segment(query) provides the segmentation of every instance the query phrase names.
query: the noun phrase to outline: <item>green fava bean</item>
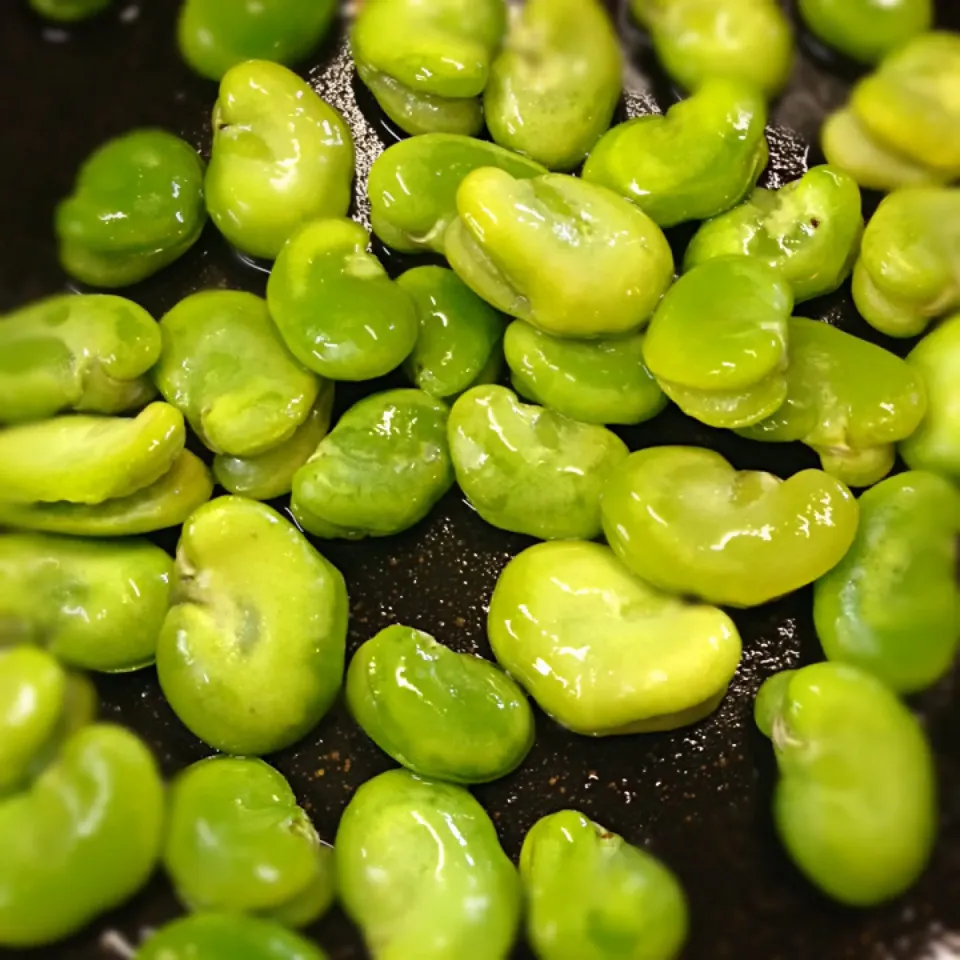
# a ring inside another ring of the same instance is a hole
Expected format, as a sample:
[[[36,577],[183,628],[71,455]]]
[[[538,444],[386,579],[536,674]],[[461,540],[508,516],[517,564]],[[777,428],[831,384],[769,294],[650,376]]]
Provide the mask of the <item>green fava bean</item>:
[[[926,413],[926,395],[921,377],[903,360],[884,349],[820,321],[792,317],[789,324],[790,364],[786,374],[787,396],[783,404],[771,417],[738,432],[751,439],[776,442],[804,442],[819,454],[824,470],[851,486],[864,487],[881,481],[893,468],[896,454],[894,445],[914,433]]]
[[[503,318],[468,288],[452,271],[434,265],[409,269],[396,283],[411,296],[415,303],[419,317],[419,334],[413,351],[404,363],[404,369],[413,384],[437,399],[453,398],[473,385],[495,380],[500,370],[501,358],[500,344],[504,333]]]
[[[214,460],[213,470],[219,484],[231,493],[257,500],[271,500],[291,493],[295,473],[308,461],[329,431],[334,397],[333,383],[323,381],[317,402],[305,421],[288,440],[261,454],[249,457],[233,457],[219,454]]]
[[[927,32],[915,37],[884,60],[875,72],[858,83],[851,96],[851,107],[868,132],[883,144],[912,160],[938,171],[951,178],[960,175],[960,104],[956,95],[960,79],[960,35],[947,32]]]
[[[180,918],[162,928],[145,942],[136,955],[136,960],[327,960],[327,954],[315,945],[276,922],[239,915],[207,913]]]
[[[67,410],[114,415],[144,406],[156,393],[147,373],[160,355],[160,333],[152,317],[134,302],[110,295],[66,295],[48,298],[26,306],[0,319],[0,422],[15,422],[46,418]]]
[[[212,290],[194,294],[179,302],[160,322],[163,344],[161,356],[153,375],[162,395],[182,412],[197,435],[214,452],[243,457],[260,454],[289,439],[308,416],[319,389],[317,378],[302,368],[288,352],[269,315],[265,301],[247,292]]]
[[[520,403],[511,391],[499,385],[475,387],[458,399],[451,410],[448,428],[450,452],[460,487],[478,514],[487,522],[502,529],[546,539],[593,538],[600,534],[599,498],[609,473],[628,455],[627,447],[615,434],[601,426],[577,422],[545,408]]]
[[[819,39],[853,59],[866,64],[875,64],[913,37],[930,29],[933,21],[933,0],[799,0],[799,12],[809,28]]]
[[[854,544],[840,564],[814,585],[814,616],[818,636],[829,660],[849,663],[873,674],[898,693],[915,693],[935,683],[952,667],[960,639],[960,590],[956,584],[957,537],[960,532],[960,494],[950,482],[936,475],[917,471],[889,478],[860,497],[861,522]]]
[[[30,0],[30,6],[37,13],[50,20],[68,23],[79,21],[95,16],[108,8],[113,0]]]
[[[279,772],[258,759],[212,757],[190,766],[177,777],[170,789],[168,821],[162,859],[181,901],[193,911],[204,912],[253,913],[295,926],[305,926],[320,917],[332,904],[335,885],[332,848],[323,845],[306,813],[298,805],[290,785]]]
[[[499,960],[509,953],[520,917],[520,885],[516,870],[502,850],[492,822],[478,802],[462,787],[422,779],[404,770],[391,770],[365,783],[355,792],[341,820],[335,845],[339,892],[345,911],[360,927],[373,960]]]
[[[125,497],[153,483],[165,474],[184,449],[185,431],[183,417],[173,406],[157,402],[147,407],[135,418],[115,418],[74,414],[0,430],[0,503],[24,504],[63,501],[79,504],[99,504],[111,498]]]
[[[10,649],[0,648],[0,807],[6,795],[27,788],[29,780],[36,776],[55,757],[63,740],[94,719],[96,711],[96,694],[91,683],[80,675],[68,673],[51,653],[31,646],[17,646]],[[0,625],[5,625],[5,615],[0,612]],[[7,639],[0,634],[0,644]]]
[[[570,171],[580,163],[609,126],[621,94],[623,57],[618,37],[604,6],[597,0],[528,0],[513,22],[503,51],[494,62],[483,98],[486,124],[495,142],[539,162],[553,170]]]
[[[453,484],[454,476],[446,438],[448,410],[444,403],[419,390],[407,389],[384,392],[365,398],[348,410],[293,479],[292,514],[304,529],[318,537],[355,539],[390,536],[403,531],[421,521]]]
[[[664,408],[667,401],[658,384],[643,362],[644,334],[640,333],[617,339],[578,341],[551,336],[518,319],[508,327],[504,340],[504,351],[514,387],[520,395],[572,419],[591,424],[636,424],[650,419]]]
[[[675,960],[688,934],[688,910],[683,890],[673,873],[648,852],[632,845],[574,810],[566,810],[543,817],[528,832],[521,851],[520,869],[527,905],[527,933],[539,960]]]
[[[61,264],[68,274],[87,285],[112,288],[133,284],[155,273],[184,254],[198,240],[206,219],[203,195],[204,165],[196,151],[183,140],[162,130],[137,130],[105,143],[88,158],[79,171],[73,194],[59,205],[56,212],[56,231],[59,239]]]
[[[415,0],[365,0],[351,31],[351,47],[358,74],[389,118],[408,134],[447,133],[469,136],[478,133],[484,120],[479,97],[488,83],[491,62],[505,32],[507,15],[504,0],[431,0],[430,4]]]
[[[469,137],[449,134],[426,134],[409,138],[390,146],[375,160],[370,172],[367,189],[371,205],[371,221],[374,233],[388,246],[398,251],[413,253],[430,250],[443,255],[446,230],[457,217],[457,190],[466,175],[485,166],[501,169],[518,179],[535,177],[547,173],[546,167],[494,144]]]
[[[174,603],[165,620],[157,648],[157,667],[161,687],[174,712],[196,736],[223,753],[254,756],[275,752],[298,741],[321,720],[339,690],[343,676],[348,600],[342,575],[284,517],[263,504],[237,497],[221,497],[198,509],[184,526],[177,551]]]
[[[889,689],[872,676],[846,664],[818,663],[796,671],[785,671],[770,678],[761,688],[754,708],[757,725],[772,741],[781,777],[774,792],[774,818],[781,839],[800,870],[827,895],[848,906],[869,907],[899,896],[917,880],[931,854],[936,832],[935,773],[931,751],[917,720]]]
[[[890,336],[909,337],[922,333],[932,320],[960,307],[960,189],[916,187],[899,190],[883,200],[866,228],[853,278],[853,295],[858,310],[871,326]]]
[[[82,537],[119,537],[140,535],[180,525],[200,506],[209,500],[213,491],[213,482],[207,467],[190,451],[184,450],[169,470],[154,483],[126,497],[111,499],[95,505],[61,502],[25,504],[11,504],[0,502],[0,523],[18,528]]]
[[[238,4],[229,0],[185,0],[181,7],[178,23],[178,41],[180,52],[192,69],[206,78],[219,81],[229,69],[246,60],[266,60],[288,65],[297,63],[317,46],[326,34],[337,12],[336,0],[271,0]]]
[[[519,181],[500,169],[481,169],[466,176],[457,193],[458,218],[445,235],[446,256],[454,270],[475,292],[503,312],[559,336],[593,338],[631,333],[645,324],[674,277],[671,249],[657,225],[635,206],[607,189],[566,175],[550,175]]]
[[[769,98],[776,96],[786,84],[793,65],[794,47],[791,26],[777,0],[631,0],[631,7],[638,20],[650,30],[656,54],[668,75],[688,90],[696,90],[711,77],[726,77],[742,80],[758,88]]]
[[[120,905],[140,889],[152,873],[160,849],[163,813],[163,785],[155,760],[146,746],[133,733],[114,725],[98,724],[82,727],[65,741],[57,758],[27,790],[0,802],[0,848],[5,852],[0,877],[0,945],[15,948],[52,944],[80,930],[96,917]]]
[[[369,233],[354,221],[336,219],[311,222],[293,235],[280,253],[267,285],[268,309],[289,349],[307,368],[332,380],[362,381],[382,376],[399,366],[411,353],[418,335],[417,311],[411,296],[391,280],[377,258],[368,252]]]
[[[844,484],[819,470],[805,470],[784,481],[768,473],[749,471],[737,472],[721,455],[706,449],[667,446],[635,452],[613,472],[602,497],[603,528],[614,553],[636,574],[662,589],[733,607],[754,607],[787,594],[819,578],[839,563],[853,542],[858,522],[858,503]]]
[[[338,111],[324,101],[298,76],[279,64],[252,59],[234,66],[224,75],[213,114],[213,147],[205,184],[208,210],[215,225],[232,245],[246,254],[271,260],[276,258],[287,239],[302,225],[318,217],[342,217],[350,206],[355,155],[351,132]]]
[[[644,116],[616,126],[602,138],[590,154],[582,174],[585,180],[608,187],[635,203],[663,228],[691,220],[702,220],[728,210],[743,199],[755,185],[767,163],[769,152],[765,135],[766,105],[758,91],[747,83],[719,78],[706,81],[695,94],[671,107],[664,116]]]
[[[482,783],[503,777],[518,767],[532,747],[535,733],[533,713],[524,694],[513,680],[483,658],[450,650],[431,636],[413,628],[397,625],[386,628],[361,646],[353,658],[347,672],[346,695],[349,709],[366,734],[395,760],[420,776],[461,784]]]
[[[67,665],[104,672],[136,670],[153,662],[158,635],[168,608],[173,561],[162,549],[147,541],[103,542],[35,534],[0,534],[0,580],[5,584],[0,596],[0,644],[11,641],[43,645]]]
[[[927,414],[916,431],[900,445],[900,454],[913,470],[928,470],[942,475],[960,484],[960,314],[946,320],[918,344],[908,356],[907,361],[920,375],[925,385],[928,402]]]
[[[702,225],[687,247],[683,269],[689,271],[707,260],[726,255],[745,255],[761,260],[780,272],[793,288],[795,301],[799,302],[835,292],[850,274],[858,253],[863,230],[861,195],[855,180],[842,171],[826,166],[818,166],[807,172],[801,179],[776,190],[757,188],[746,202]]]
[[[948,181],[951,177],[942,174],[897,152],[871,135],[850,108],[843,108],[828,116],[821,129],[821,145],[824,155],[831,166],[847,173],[863,188],[886,192],[907,186],[934,184]]]
[[[505,669],[523,685],[547,714],[576,734],[602,736],[670,730],[697,722],[717,709],[739,664],[742,642],[730,617],[717,608],[693,604],[666,594],[631,574],[605,545],[579,541],[566,541],[532,546],[511,561],[500,576],[491,599],[487,630],[493,652]]]
[[[778,271],[757,259],[740,256],[727,256],[705,261],[680,278],[662,299],[647,333],[643,349],[645,363],[664,391],[685,413],[711,426],[733,428],[757,423],[777,410],[787,397],[786,369],[787,363],[788,322],[794,303],[792,287]]]

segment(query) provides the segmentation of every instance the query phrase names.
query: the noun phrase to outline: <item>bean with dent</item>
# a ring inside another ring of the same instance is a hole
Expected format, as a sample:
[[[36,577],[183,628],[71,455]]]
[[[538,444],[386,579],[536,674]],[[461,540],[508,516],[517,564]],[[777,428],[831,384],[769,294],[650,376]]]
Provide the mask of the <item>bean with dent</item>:
[[[634,573],[668,592],[699,597],[711,603],[743,608],[757,606],[790,593],[818,579],[839,563],[854,540],[859,514],[857,502],[844,484],[819,470],[805,470],[784,481],[768,472],[736,471],[720,454],[708,449],[670,446],[646,449],[632,454],[613,471],[601,499],[604,532],[615,553]]]
[[[644,326],[673,278],[673,257],[668,243],[657,225],[633,204],[604,187],[558,173],[518,181],[506,171],[488,168],[474,171],[463,180],[457,192],[458,219],[446,230],[445,251],[451,266],[472,289],[500,311],[559,336],[590,338],[627,334]]]
[[[762,685],[754,707],[758,728],[771,739],[780,773],[773,800],[774,821],[785,848],[801,871],[827,895],[847,906],[872,907],[904,893],[918,878],[932,853],[937,825],[935,772],[931,750],[918,721],[890,690],[874,677],[847,664],[827,662],[776,674]]]
[[[761,94],[749,84],[734,79],[716,78],[707,80],[693,95],[669,108],[665,116],[643,116],[618,125],[600,139],[584,166],[583,179],[608,187],[636,204],[663,228],[691,220],[700,220],[720,214],[739,203],[751,191],[766,166],[769,153],[765,132],[767,109]]]
[[[213,114],[213,146],[205,183],[207,208],[215,225],[232,245],[247,255],[273,260],[278,256],[286,240],[304,224],[316,218],[345,216],[351,200],[355,153],[351,132],[339,112],[320,98],[306,82],[282,65],[251,59],[232,68],[223,76]]]
[[[679,954],[688,932],[688,908],[683,890],[674,874],[649,852],[632,844],[574,810],[563,810],[541,818],[526,835],[520,857],[520,870],[527,906],[527,934],[539,960],[674,960]]]
[[[168,816],[162,859],[181,902],[195,912],[251,914],[301,928],[315,921],[331,906],[334,897],[333,850],[321,841],[308,815],[298,804],[289,783],[278,771],[257,758],[210,757],[192,765],[178,775],[169,789]]]
[[[501,848],[495,828],[483,808],[464,787],[419,778],[405,770],[391,770],[368,781],[355,792],[344,813],[334,842],[340,899],[347,914],[360,928],[373,960],[501,960],[509,954],[521,916],[521,893],[518,873]]]
[[[147,374],[159,358],[161,342],[157,324],[145,310],[133,302],[115,295],[57,295],[26,305],[0,319],[0,422],[19,422],[45,418],[67,411],[107,414],[118,414],[139,409],[155,396],[156,391]]]
[[[220,497],[197,510],[184,525],[178,546],[173,605],[166,617],[157,646],[157,670],[162,691],[176,714],[195,735],[221,752],[255,756],[278,751],[298,741],[318,723],[333,702],[343,677],[348,601],[343,577],[285,518],[264,504],[238,497]]]
[[[579,423],[545,408],[520,403],[513,392],[504,387],[493,385],[473,388],[458,399],[451,410],[448,427],[450,453],[460,487],[482,519],[499,528],[544,539],[593,538],[600,534],[599,498],[610,472],[627,456],[627,447],[614,433],[598,425]]]
[[[854,543],[840,564],[814,584],[814,623],[827,659],[848,663],[869,672],[900,693],[916,693],[937,682],[953,665],[960,640],[960,590],[956,584],[957,538],[960,533],[960,493],[948,480],[931,473],[910,471],[883,481],[860,498],[861,521]]]
[[[522,552],[507,565],[497,582],[490,604],[487,627],[491,647],[501,665],[522,684],[547,714],[575,733],[596,737],[677,729],[701,720],[717,709],[739,664],[742,646],[736,627],[726,614],[714,607],[690,603],[663,592],[632,574],[606,545],[572,540],[537,545]]]
[[[207,217],[204,205],[204,164],[195,150],[183,140],[163,130],[135,130],[103,144],[81,165],[72,194],[57,207],[55,223],[63,269],[75,279],[93,286],[111,288],[127,286],[144,279],[181,257],[199,238]]]

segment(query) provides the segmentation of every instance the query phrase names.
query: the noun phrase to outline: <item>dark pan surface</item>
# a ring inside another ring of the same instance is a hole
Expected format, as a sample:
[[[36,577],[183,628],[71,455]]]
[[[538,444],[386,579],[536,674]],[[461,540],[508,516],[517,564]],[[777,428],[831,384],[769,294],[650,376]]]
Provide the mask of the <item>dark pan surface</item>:
[[[746,647],[743,662],[722,709],[705,723],[672,734],[591,740],[570,735],[539,714],[537,743],[521,772],[475,791],[495,818],[505,849],[516,858],[526,829],[548,812],[572,805],[637,844],[646,844],[678,872],[691,900],[692,936],[684,957],[690,960],[946,960],[960,956],[960,706],[953,677],[915,702],[937,749],[942,805],[941,839],[929,872],[907,898],[870,912],[842,911],[819,896],[794,870],[776,842],[768,809],[774,772],[770,746],[751,725],[752,699],[761,681],[775,671],[819,658],[808,590],[757,610],[734,614]],[[97,144],[134,126],[163,125],[208,152],[209,116],[217,87],[192,76],[176,55],[173,36],[176,0],[122,0],[99,20],[68,31],[44,25],[15,0],[4,0],[0,9],[0,177],[0,220],[5,236],[0,261],[0,310],[64,289],[67,281],[56,263],[52,207],[69,190],[77,165]],[[486,604],[499,570],[530,540],[493,530],[478,519],[454,490],[423,524],[399,538],[358,544],[332,543],[320,547],[345,573],[352,601],[351,650],[378,630],[397,621],[421,627],[456,649],[489,655],[484,626]],[[325,838],[332,841],[340,814],[355,787],[391,764],[337,707],[304,742],[270,760],[287,776]],[[771,165],[763,183],[780,185],[820,160],[813,142],[825,112],[843,102],[852,72],[842,64],[827,65],[806,38],[793,83],[774,111]],[[132,726],[153,745],[167,776],[210,752],[181,726],[159,692],[154,671],[98,680],[103,716]],[[201,287],[237,287],[263,293],[266,274],[236,257],[210,227],[195,249],[174,266],[128,292],[158,317],[184,295]],[[70,942],[30,954],[38,960],[102,960],[128,956],[144,932],[179,913],[166,881],[158,876],[139,897]],[[633,449],[670,442],[717,448],[739,468],[768,469],[784,476],[817,463],[804,447],[753,444],[693,422],[671,409],[649,424],[622,433]],[[354,90],[350,62],[335,39],[305,70],[320,93],[343,109],[357,138],[361,180],[388,136],[364,92]],[[632,115],[669,104],[670,85],[655,73],[640,35],[621,12],[622,32],[638,70],[624,109]],[[338,960],[364,957],[358,934],[338,911],[309,931]],[[863,336],[871,333],[852,311],[847,290],[835,297],[805,305],[804,314],[829,319]],[[941,22],[960,25],[958,0],[941,0]],[[338,410],[359,397],[357,388],[339,392]],[[690,234],[680,230],[672,239],[680,248]],[[364,218],[364,197],[358,196],[357,213]],[[364,392],[400,381],[389,378]],[[172,551],[176,535],[161,539]]]

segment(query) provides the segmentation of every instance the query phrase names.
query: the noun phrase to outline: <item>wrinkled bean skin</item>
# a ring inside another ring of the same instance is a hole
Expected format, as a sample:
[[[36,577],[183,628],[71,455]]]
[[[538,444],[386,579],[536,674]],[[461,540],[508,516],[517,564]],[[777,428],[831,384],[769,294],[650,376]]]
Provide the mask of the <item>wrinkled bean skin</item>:
[[[146,541],[102,542],[36,534],[4,534],[0,536],[0,626],[0,645],[13,642],[42,645],[66,664],[83,669],[105,672],[134,671],[153,662],[158,635],[169,603],[173,560],[160,548]]]
[[[21,645],[8,648],[0,645],[0,805],[9,794],[28,788],[29,784],[56,756],[64,740],[93,720],[96,713],[96,691],[84,676],[66,671],[52,654],[36,647]],[[0,612],[0,627],[6,627],[5,616]],[[10,638],[0,635],[0,644],[6,643]]]
[[[933,0],[799,0],[799,12],[809,28],[820,40],[849,57],[862,63],[875,64],[913,37],[930,29],[933,21]]]
[[[334,847],[341,902],[347,914],[360,927],[373,960],[504,960],[509,954],[520,918],[521,894],[518,873],[501,849],[494,826],[480,804],[463,787],[422,779],[404,770],[393,770],[369,780],[355,792],[341,820]]]
[[[0,523],[16,528],[81,537],[118,537],[142,535],[182,524],[195,510],[210,499],[213,491],[213,483],[210,472],[203,462],[188,450],[184,450],[165,474],[152,484],[128,496],[108,500],[94,505],[60,502],[25,504],[0,502]]]
[[[514,681],[485,659],[448,649],[426,633],[400,625],[390,626],[362,645],[353,658],[347,673],[346,698],[352,715],[371,739],[395,760],[422,777],[463,784],[480,783],[504,777],[520,765],[534,743],[534,717],[526,697]]]
[[[215,453],[239,456],[255,456],[266,452],[289,439],[309,414],[320,388],[316,377],[301,367],[288,351],[269,315],[265,300],[243,291],[209,290],[188,296],[167,313],[160,322],[163,343],[161,357],[152,375],[165,399],[180,410],[203,443]]]
[[[29,304],[0,319],[0,422],[20,422],[50,417],[68,410],[92,413],[117,414],[140,408],[155,396],[155,388],[146,374],[160,356],[160,333],[152,317],[136,304],[121,297],[91,294],[54,296]]]
[[[874,73],[868,75],[855,86],[850,99],[851,107],[870,135],[897,152],[950,178],[960,175],[960,106],[955,93],[960,79],[960,35],[944,31],[922,33],[912,39],[885,59]]]
[[[937,682],[953,665],[960,636],[960,592],[956,582],[957,538],[960,533],[960,494],[950,482],[934,474],[912,471],[887,479],[860,497],[861,519],[855,543],[840,564],[817,582],[814,589],[814,615],[817,632],[828,660],[850,663],[874,675],[898,693],[916,693]]]
[[[565,810],[543,817],[528,832],[521,851],[520,869],[527,905],[527,934],[540,960],[675,960],[687,936],[688,910],[683,890],[673,873],[648,852],[629,843],[574,810]]]
[[[783,843],[798,868],[827,895],[845,905],[865,908],[893,899],[912,886],[924,868],[934,845],[937,823],[935,773],[931,751],[919,723],[898,698],[877,679],[845,663],[822,663],[774,675],[761,687],[755,706],[756,725],[772,740],[781,777],[774,791],[774,820]]]
[[[293,791],[283,776],[261,760],[213,756],[192,765],[178,775],[170,787],[168,822],[162,859],[181,901],[191,910],[202,913],[231,912],[257,915],[299,927],[308,925],[320,917],[332,904],[335,886],[332,849],[322,844],[307,814],[298,806]]]
[[[58,22],[71,23],[92,17],[107,9],[113,0],[30,0],[30,6],[38,14],[50,20]]]
[[[790,25],[777,0],[630,0],[630,5],[636,19],[649,29],[655,51],[666,73],[680,85],[693,92],[711,77],[727,77],[739,79],[755,86],[770,100],[781,91],[790,76],[794,59],[794,44]]]
[[[338,692],[343,674],[348,603],[343,578],[288,521],[266,505],[237,497],[221,497],[198,509],[185,524],[178,546],[173,605],[166,617],[157,647],[157,669],[162,690],[174,711],[191,732],[221,752],[255,756],[274,752],[297,742],[320,721]]]
[[[741,81],[718,78],[706,81],[695,94],[669,108],[665,116],[645,116],[621,123],[604,136],[592,151],[583,170],[583,179],[610,188],[636,204],[663,228],[691,220],[701,220],[720,214],[742,201],[756,183],[766,165],[769,152],[765,134],[766,104],[758,90]]]
[[[413,253],[427,250],[444,254],[444,237],[449,226],[457,217],[457,190],[466,176],[475,170],[486,167],[496,167],[519,179],[535,177],[547,173],[546,168],[531,160],[491,143],[453,134],[426,134],[408,138],[391,145],[375,160],[370,172],[367,189],[371,205],[371,222],[374,233],[388,246],[397,251]]]
[[[419,390],[403,389],[368,396],[348,410],[305,465],[295,474],[291,506],[294,517],[303,528],[317,537],[356,539],[391,536],[407,529],[422,520],[455,482],[446,436],[448,409],[444,403]]]
[[[274,260],[287,240],[302,225],[316,218],[345,216],[351,200],[355,153],[351,132],[339,112],[319,97],[301,78],[281,65],[252,59],[234,66],[223,77],[213,113],[213,146],[205,183],[207,207],[214,224],[233,246],[251,256]]]
[[[914,433],[900,444],[900,453],[910,468],[917,470],[926,470],[940,474],[956,483],[960,483],[960,314],[947,319],[916,345],[906,360],[920,375],[924,383],[928,403],[926,416]]]
[[[493,64],[484,94],[484,116],[494,142],[560,172],[574,170],[609,127],[621,94],[623,59],[619,39],[604,6],[597,0],[528,0],[512,22],[505,46]]]
[[[785,374],[788,358],[788,321],[794,302],[792,288],[778,271],[757,259],[738,255],[707,260],[680,278],[664,296],[649,327],[643,349],[645,365],[656,378],[661,388],[685,413],[711,426],[733,428],[754,424],[775,412],[783,403],[787,393]]]
[[[310,458],[329,431],[334,397],[334,385],[328,381],[322,381],[318,398],[309,415],[289,439],[261,454],[248,457],[233,457],[221,454],[214,458],[213,469],[217,482],[230,493],[262,501],[276,499],[291,492],[295,474]]]
[[[644,333],[614,339],[581,341],[551,336],[518,319],[508,327],[504,340],[504,351],[514,387],[521,396],[567,417],[589,424],[636,424],[652,418],[666,406],[667,399],[643,361]]]
[[[488,82],[492,60],[506,30],[507,10],[503,0],[375,0],[365,0],[351,30],[351,49],[357,72],[388,117],[407,134],[446,133],[471,136],[479,132],[484,121],[480,96]]]
[[[501,343],[504,332],[504,321],[498,313],[475,294],[450,270],[433,266],[411,268],[396,281],[414,300],[419,318],[419,334],[413,351],[404,363],[404,370],[414,385],[437,399],[452,399],[475,384],[495,381],[501,366]]]
[[[456,193],[459,218],[447,230],[444,249],[451,266],[476,293],[507,315],[528,321],[546,332],[561,336],[589,338],[627,334],[644,326],[673,277],[673,255],[660,229],[640,210],[611,191],[573,177],[556,174],[518,181],[500,169],[480,169],[466,176]]]
[[[154,868],[160,848],[163,812],[163,786],[157,765],[149,750],[133,733],[114,725],[94,724],[82,728],[66,740],[57,758],[28,789],[0,802],[0,847],[4,852],[0,873],[0,946],[19,948],[54,943],[75,933],[97,917],[126,901],[144,885]]]
[[[206,220],[203,189],[205,166],[196,151],[183,140],[165,131],[145,129],[127,133],[100,146],[81,166],[72,195],[58,205],[55,220],[62,266],[73,278],[92,286],[110,288],[128,286],[148,277],[184,254],[198,239]]]
[[[849,277],[858,253],[863,227],[861,196],[856,181],[842,171],[824,165],[812,168],[801,179],[774,190],[759,188],[742,204],[702,225],[688,246],[683,267],[687,271],[714,257],[737,254],[756,257],[780,272],[793,288],[795,301],[800,302],[834,292]]]
[[[96,505],[111,499],[129,496],[159,480],[170,468],[184,450],[185,430],[183,417],[175,408],[159,401],[147,407],[136,418],[119,418],[74,414],[0,430],[0,504],[23,505],[64,501],[76,504]]]
[[[772,416],[739,432],[750,439],[777,442],[803,441],[820,455],[824,470],[850,486],[865,487],[881,481],[894,467],[896,443],[912,435],[923,419],[927,408],[926,392],[920,375],[896,355],[823,322],[792,317],[789,323],[790,363],[786,373],[787,395],[785,402]]]
[[[844,107],[827,117],[821,129],[821,147],[828,164],[847,173],[863,188],[887,192],[903,187],[947,183],[950,178],[894,150],[871,135],[851,109]]]
[[[193,70],[209,79],[219,81],[229,69],[246,60],[265,60],[290,66],[300,61],[316,47],[327,33],[337,13],[337,0],[246,0],[239,4],[232,0],[184,0],[178,19],[178,43],[181,54]]]
[[[525,687],[547,714],[576,734],[601,736],[671,730],[697,722],[716,710],[740,661],[741,640],[731,619],[717,608],[691,604],[662,592],[631,574],[606,546],[574,540],[532,546],[510,562],[498,580],[491,601],[487,628],[491,646],[500,664]]]
[[[149,937],[137,953],[137,960],[242,960],[327,960],[327,954],[320,948],[276,922],[236,915],[208,913],[190,916],[174,920]]]
[[[667,446],[632,453],[611,475],[601,500],[604,532],[615,553],[634,573],[662,589],[732,607],[754,607],[787,594],[819,578],[839,563],[853,541],[858,523],[858,503],[844,484],[819,470],[805,470],[784,481],[768,473],[735,470],[720,454],[706,449]]]
[[[366,230],[354,221],[334,219],[310,222],[291,237],[278,258],[267,285],[267,299],[270,312],[288,348],[305,367],[329,379],[355,381],[373,379],[391,372],[409,356],[415,345],[419,329],[417,310],[412,298],[388,276],[378,259],[367,251],[370,238]]]
[[[599,497],[610,471],[628,455],[626,446],[613,432],[596,425],[579,423],[544,408],[520,403],[512,392],[504,387],[492,385],[473,388],[458,399],[451,410],[448,428],[450,452],[459,485],[480,516],[495,527],[546,539],[592,538],[600,534]]]
[[[909,337],[921,334],[932,320],[960,308],[960,189],[913,187],[896,191],[883,200],[867,226],[853,277],[853,295],[858,310],[871,326],[892,337]]]

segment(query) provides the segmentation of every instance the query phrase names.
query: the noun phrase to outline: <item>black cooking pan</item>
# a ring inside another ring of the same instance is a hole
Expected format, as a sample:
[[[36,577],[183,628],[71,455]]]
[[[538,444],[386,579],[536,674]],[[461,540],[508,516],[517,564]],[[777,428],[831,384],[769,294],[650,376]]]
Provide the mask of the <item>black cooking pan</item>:
[[[879,910],[842,911],[816,893],[795,871],[776,841],[769,812],[774,772],[770,746],[751,725],[752,697],[770,673],[819,658],[808,590],[776,603],[734,616],[744,640],[744,660],[722,709],[707,721],[676,733],[595,740],[573,736],[538,714],[536,744],[521,772],[475,791],[493,816],[507,853],[516,858],[525,832],[543,814],[570,806],[656,852],[679,874],[690,898],[693,931],[684,957],[693,960],[945,960],[960,956],[960,709],[954,676],[915,701],[937,751],[943,821],[936,855],[925,877],[907,897]],[[0,224],[4,237],[0,266],[0,311],[68,286],[56,260],[52,221],[54,203],[68,192],[78,163],[102,141],[136,126],[163,126],[209,152],[209,114],[217,87],[192,75],[178,57],[173,38],[177,0],[120,0],[103,18],[67,31],[42,23],[18,0],[3,0],[0,9]],[[414,531],[381,542],[321,544],[321,549],[345,573],[351,596],[350,650],[380,629],[397,621],[423,628],[458,650],[489,654],[484,627],[486,603],[504,562],[532,541],[485,526],[454,490]],[[357,785],[392,765],[337,706],[302,744],[270,759],[287,776],[325,839],[333,839],[340,814]],[[763,185],[780,185],[821,159],[814,143],[824,114],[844,101],[853,72],[804,38],[792,84],[773,112],[770,166]],[[166,704],[151,669],[131,675],[97,680],[104,718],[130,725],[152,744],[167,776],[210,752],[183,728]],[[127,292],[158,317],[184,295],[204,287],[233,287],[264,293],[266,274],[236,257],[211,227],[179,263]],[[620,431],[632,449],[671,442],[716,448],[740,468],[765,469],[784,476],[818,463],[806,447],[754,444],[700,425],[671,408],[647,425]],[[38,960],[104,960],[127,956],[146,930],[178,914],[178,906],[166,881],[158,876],[136,899],[69,942],[28,954]],[[358,141],[360,182],[391,133],[356,82],[338,36],[314,56],[304,71],[320,92],[344,111]],[[639,32],[616,10],[637,74],[622,113],[648,112],[655,97],[663,107],[675,94],[657,73]],[[804,315],[824,318],[903,353],[910,345],[882,340],[855,317],[847,287],[839,295],[804,305]],[[364,957],[358,932],[336,911],[309,931],[337,960]],[[401,382],[394,377],[339,392],[340,410],[365,393]],[[940,23],[960,29],[959,0],[940,0]],[[394,271],[411,264],[378,249]],[[690,233],[679,230],[670,239],[680,249]],[[172,551],[177,532],[159,538]]]

